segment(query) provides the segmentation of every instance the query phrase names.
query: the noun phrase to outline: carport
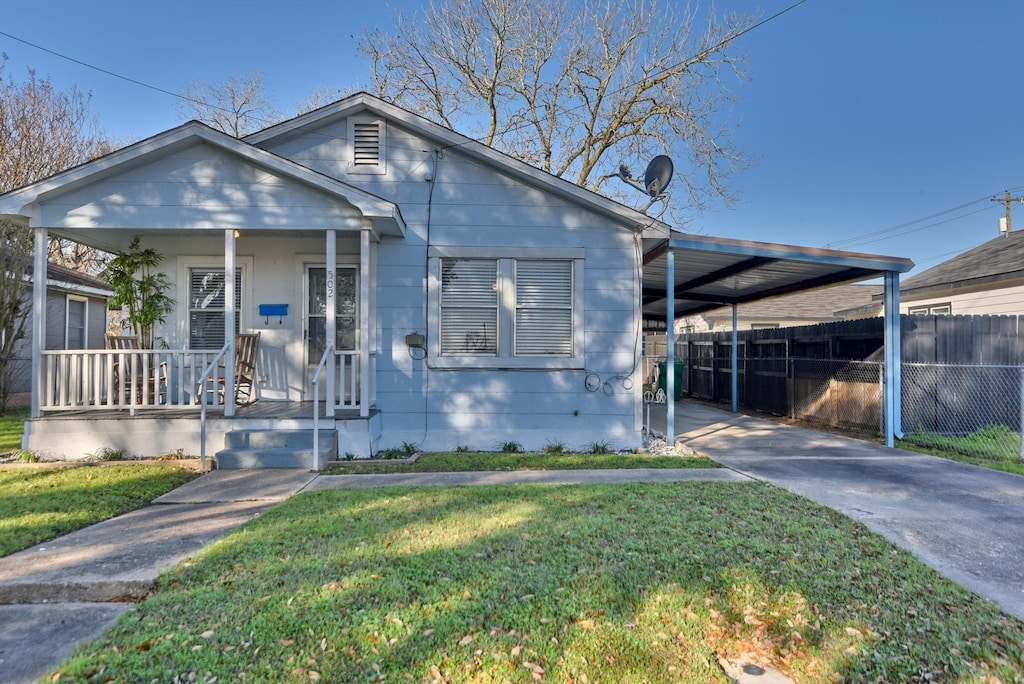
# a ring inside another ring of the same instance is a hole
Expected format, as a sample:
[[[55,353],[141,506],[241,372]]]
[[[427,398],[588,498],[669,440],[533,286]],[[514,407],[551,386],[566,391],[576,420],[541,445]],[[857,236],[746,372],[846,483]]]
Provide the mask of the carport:
[[[644,330],[668,331],[666,367],[673,368],[675,363],[674,320],[726,305],[732,306],[732,411],[738,411],[737,305],[775,296],[877,278],[883,279],[884,323],[884,408],[886,445],[893,446],[895,439],[901,437],[899,275],[913,268],[914,264],[910,259],[781,244],[694,235],[673,231],[668,238],[644,240],[641,302]],[[675,373],[666,374],[667,409],[666,432],[671,442],[675,435]]]

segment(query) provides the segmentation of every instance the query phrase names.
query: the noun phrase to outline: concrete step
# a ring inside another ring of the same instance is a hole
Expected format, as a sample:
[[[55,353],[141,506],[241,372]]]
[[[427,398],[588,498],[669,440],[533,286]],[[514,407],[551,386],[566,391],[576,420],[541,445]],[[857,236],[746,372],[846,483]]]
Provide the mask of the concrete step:
[[[239,430],[228,432],[225,436],[225,448],[215,454],[217,468],[223,470],[269,468],[297,468],[310,469],[314,468],[313,447],[313,434],[311,430]],[[327,462],[337,458],[338,440],[338,430],[321,430],[319,437],[319,467],[324,468]]]

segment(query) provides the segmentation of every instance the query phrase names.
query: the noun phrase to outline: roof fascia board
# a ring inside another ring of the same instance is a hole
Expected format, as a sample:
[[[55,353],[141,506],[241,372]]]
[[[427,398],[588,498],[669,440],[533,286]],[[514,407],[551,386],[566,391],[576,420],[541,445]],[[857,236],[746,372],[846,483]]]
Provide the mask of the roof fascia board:
[[[911,260],[897,257],[890,257],[771,243],[728,239],[690,236],[688,237],[671,237],[670,242],[672,249],[691,250],[804,262],[824,264],[882,272],[889,271],[903,273],[912,269],[914,265]]]
[[[609,217],[623,222],[637,230],[645,231],[656,230],[669,231],[669,225],[636,210],[542,170],[411,112],[366,93],[362,92],[246,137],[242,140],[253,145],[262,145],[275,139],[289,136],[302,130],[367,110],[417,131],[441,144],[443,152],[456,148],[462,153],[500,168],[529,183],[540,186],[576,203]]]
[[[121,171],[148,160],[156,155],[165,154],[203,141],[255,164],[274,170],[316,189],[349,202],[367,217],[393,219],[404,232],[404,221],[395,204],[358,188],[321,174],[306,167],[218,131],[198,122],[193,121],[105,156],[25,187],[0,198],[0,215],[10,214],[15,206],[18,210],[14,214],[25,215],[24,209],[29,205],[67,191],[87,182]]]

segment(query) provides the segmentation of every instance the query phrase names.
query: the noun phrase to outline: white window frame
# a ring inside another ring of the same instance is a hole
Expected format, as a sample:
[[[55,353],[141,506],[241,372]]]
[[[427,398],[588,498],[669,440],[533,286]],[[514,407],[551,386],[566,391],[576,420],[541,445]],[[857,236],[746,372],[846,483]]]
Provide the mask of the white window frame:
[[[916,306],[910,306],[908,309],[908,315],[952,315],[952,309],[950,301],[945,303]]]
[[[65,305],[65,325],[64,350],[70,349],[70,303],[74,301],[83,303],[82,340],[82,346],[75,349],[89,349],[89,298],[79,295],[67,294]]]
[[[180,307],[178,321],[182,349],[188,349],[190,342],[190,317],[191,307],[190,298],[191,272],[193,268],[210,269],[225,269],[224,257],[183,256],[178,258],[177,301]],[[239,331],[244,332],[251,329],[252,290],[253,256],[236,256],[236,268],[241,275],[240,302],[237,312],[239,316]]]
[[[583,369],[585,364],[584,337],[584,248],[499,248],[477,247],[430,247],[428,254],[429,277],[428,284],[428,367],[438,369]],[[498,355],[442,355],[440,345],[441,313],[441,261],[446,258],[483,259],[498,260],[498,313],[499,324]],[[572,262],[572,356],[514,356],[515,286],[515,260],[552,260]]]
[[[348,153],[347,172],[354,174],[368,174],[385,175],[387,170],[387,123],[385,119],[375,116],[358,115],[348,117],[347,126],[347,149]],[[364,158],[357,156],[360,129],[369,125],[376,125],[378,134],[376,163],[367,163]]]

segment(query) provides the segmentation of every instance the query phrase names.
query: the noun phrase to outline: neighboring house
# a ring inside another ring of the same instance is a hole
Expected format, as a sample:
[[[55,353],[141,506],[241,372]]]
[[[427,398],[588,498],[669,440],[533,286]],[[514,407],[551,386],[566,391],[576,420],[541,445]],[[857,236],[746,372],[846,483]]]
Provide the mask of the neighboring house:
[[[420,450],[495,449],[512,442],[533,451],[555,442],[579,449],[598,442],[629,450],[643,444],[642,331],[649,321],[705,311],[720,305],[884,275],[890,284],[913,265],[904,260],[676,233],[659,220],[528,165],[363,92],[239,140],[194,121],[0,197],[0,217],[31,226],[38,247],[52,234],[112,252],[125,249],[135,235],[160,253],[176,306],[155,335],[167,348],[55,351],[34,347],[33,417],[26,424],[23,448],[74,458],[108,446],[141,456],[218,449],[218,466],[265,465],[286,447],[296,453],[272,464],[323,465],[304,441],[308,436],[327,446],[324,456],[365,455],[413,445]],[[47,290],[37,278],[33,296],[35,330],[48,328]],[[235,406],[237,377],[254,378],[253,405]],[[255,369],[234,363],[259,332]],[[248,344],[232,344],[240,332]]]
[[[41,350],[35,415],[26,425],[24,447],[74,457],[111,445],[141,456],[202,449],[194,406],[199,396],[216,394],[205,377],[228,332],[261,332],[256,368],[258,405],[236,408],[230,400],[211,417],[207,431],[214,449],[238,426],[272,429],[308,426],[315,391],[327,401],[322,427],[338,431],[337,452],[362,456],[411,443],[425,450],[449,450],[461,445],[490,451],[511,440],[533,450],[557,440],[576,448],[601,440],[623,449],[641,445],[640,390],[619,382],[607,391],[591,391],[587,378],[629,377],[639,362],[639,242],[646,229],[667,233],[667,225],[366,94],[359,94],[239,140],[194,121],[0,197],[0,214],[32,225],[38,242],[54,234],[113,252],[125,248],[136,233],[161,255],[177,306],[156,334],[169,348],[140,352],[91,351],[72,358]],[[126,355],[139,357],[145,378],[126,393],[114,365]],[[218,379],[232,396],[231,363]],[[124,409],[138,420],[123,421]]]
[[[104,347],[107,328],[107,301],[113,294],[108,284],[97,278],[51,263],[47,267],[46,329],[43,347],[48,350],[71,350],[100,349]],[[30,359],[32,344],[32,327],[30,323],[26,327],[26,336],[19,342],[14,355],[16,361],[11,365],[12,381],[8,406],[28,405],[28,397],[31,387]],[[27,279],[32,279],[33,271],[31,265],[26,274]]]
[[[905,279],[900,286],[900,313],[905,314],[958,315],[1018,315],[1024,313],[1024,231],[1013,231],[1002,235]],[[881,315],[882,304],[880,294],[870,304],[843,312],[849,318]]]
[[[881,286],[868,284],[847,284],[738,304],[736,308],[736,330],[793,327],[842,320],[842,316],[836,315],[839,311],[869,304],[874,296],[881,296]],[[676,333],[690,333],[727,330],[733,330],[733,307],[723,307],[680,319],[676,323]]]

